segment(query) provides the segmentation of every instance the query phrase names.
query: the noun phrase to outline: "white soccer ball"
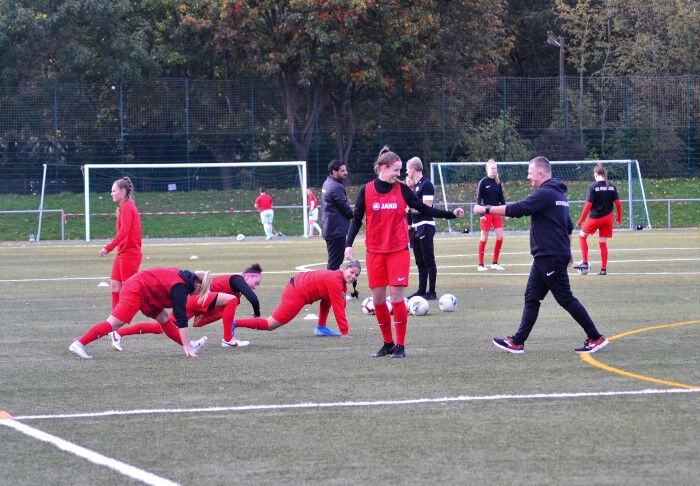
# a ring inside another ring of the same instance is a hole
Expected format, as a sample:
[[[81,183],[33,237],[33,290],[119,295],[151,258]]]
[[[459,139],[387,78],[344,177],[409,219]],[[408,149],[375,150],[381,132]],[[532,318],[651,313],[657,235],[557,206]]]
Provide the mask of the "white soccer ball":
[[[417,316],[423,316],[427,314],[429,310],[429,302],[424,298],[420,296],[414,296],[409,299],[407,308],[412,315]]]
[[[238,233],[236,237],[237,241],[241,242],[245,240],[245,235],[241,233]]]
[[[442,312],[453,312],[457,304],[457,299],[454,295],[450,294],[445,294],[440,297],[438,303],[439,307]]]
[[[370,296],[371,297],[366,297],[362,302],[362,310],[364,314],[369,315],[373,315],[374,313],[374,305],[372,297]]]

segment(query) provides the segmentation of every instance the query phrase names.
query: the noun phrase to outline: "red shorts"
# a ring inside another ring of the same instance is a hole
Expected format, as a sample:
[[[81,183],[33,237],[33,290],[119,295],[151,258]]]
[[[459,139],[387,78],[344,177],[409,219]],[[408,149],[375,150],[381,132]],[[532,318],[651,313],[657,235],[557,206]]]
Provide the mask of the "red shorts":
[[[581,230],[585,233],[590,235],[595,233],[597,230],[599,233],[599,237],[610,238],[613,236],[613,212],[601,218],[587,218]]]
[[[110,277],[113,280],[120,282],[125,282],[130,277],[138,272],[142,259],[142,255],[123,255],[117,254],[114,260]]]
[[[498,229],[503,228],[503,219],[501,215],[489,214],[484,214],[480,219],[480,231],[489,231],[492,225],[494,229]]]
[[[275,320],[281,324],[286,324],[296,317],[307,303],[305,299],[301,297],[295,288],[291,283],[287,283],[283,290],[280,300],[280,304],[274,310],[271,315]]]
[[[407,249],[389,253],[366,253],[366,260],[369,289],[389,286],[401,286],[406,287],[409,283],[410,259],[410,251]]]
[[[123,322],[129,324],[139,310],[146,316],[154,319],[162,312],[163,308],[153,306],[143,301],[141,292],[139,287],[135,286],[132,289],[130,285],[125,285],[121,290],[119,296],[119,302],[112,311],[111,315]]]

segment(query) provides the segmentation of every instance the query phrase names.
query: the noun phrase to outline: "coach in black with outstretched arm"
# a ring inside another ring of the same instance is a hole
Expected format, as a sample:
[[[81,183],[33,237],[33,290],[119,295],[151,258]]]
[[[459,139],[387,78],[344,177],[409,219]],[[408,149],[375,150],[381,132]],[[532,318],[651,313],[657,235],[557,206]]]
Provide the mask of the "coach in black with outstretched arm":
[[[587,336],[583,346],[574,350],[580,353],[589,353],[597,351],[609,343],[604,336],[600,334],[585,308],[571,292],[567,267],[573,265],[570,237],[574,227],[570,217],[568,201],[566,197],[567,187],[565,183],[552,177],[551,165],[548,159],[542,156],[530,160],[527,178],[536,189],[531,195],[521,201],[501,206],[490,206],[474,205],[474,213],[479,215],[486,214],[504,215],[513,218],[531,216],[530,241],[530,250],[534,259],[529,276],[525,293],[525,302],[519,329],[515,335],[504,339],[494,338],[493,343],[499,348],[512,353],[523,353],[525,343],[537,319],[541,302],[550,290],[558,304],[566,310],[584,330]]]

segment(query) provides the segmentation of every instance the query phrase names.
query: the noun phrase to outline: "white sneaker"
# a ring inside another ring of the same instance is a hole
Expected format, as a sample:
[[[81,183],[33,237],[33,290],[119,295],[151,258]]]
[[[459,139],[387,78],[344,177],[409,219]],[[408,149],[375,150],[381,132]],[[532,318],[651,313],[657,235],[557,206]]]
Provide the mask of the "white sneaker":
[[[194,341],[190,341],[190,347],[195,354],[197,354],[200,349],[206,344],[207,340],[207,336],[204,336],[198,340]]]
[[[82,359],[92,359],[92,356],[88,355],[83,344],[76,340],[69,346],[69,351],[76,355]]]
[[[483,265],[479,265],[477,268],[477,269],[479,272],[483,272],[489,270]]]
[[[492,263],[490,267],[492,270],[496,270],[503,271],[505,270],[505,268],[497,263]]]
[[[248,346],[251,342],[244,340],[238,340],[235,336],[229,341],[227,341],[223,339],[221,344],[223,348],[236,347],[244,347]]]
[[[122,351],[121,340],[122,342],[122,337],[115,331],[114,331],[107,333],[110,338],[111,343],[114,348],[119,351]]]

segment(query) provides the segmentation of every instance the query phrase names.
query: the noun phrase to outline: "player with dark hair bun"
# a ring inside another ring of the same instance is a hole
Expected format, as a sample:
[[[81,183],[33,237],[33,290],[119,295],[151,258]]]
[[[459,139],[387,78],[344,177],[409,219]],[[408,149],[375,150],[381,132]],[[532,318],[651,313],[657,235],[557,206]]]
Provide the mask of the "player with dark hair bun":
[[[404,300],[405,290],[409,283],[410,260],[408,227],[406,213],[408,207],[416,210],[421,216],[453,219],[464,215],[463,208],[458,208],[451,212],[429,206],[420,201],[408,186],[399,182],[399,178],[403,164],[398,155],[384,147],[375,161],[374,168],[377,178],[360,188],[346,241],[345,258],[353,260],[352,246],[364,219],[366,224],[365,244],[367,249],[366,260],[369,286],[375,309],[375,315],[381,331],[384,345],[371,356],[376,357],[389,355],[393,358],[404,358],[408,312]],[[393,313],[394,327],[396,331],[396,343],[394,343],[392,328],[392,317],[386,302],[387,287],[389,287]]]

